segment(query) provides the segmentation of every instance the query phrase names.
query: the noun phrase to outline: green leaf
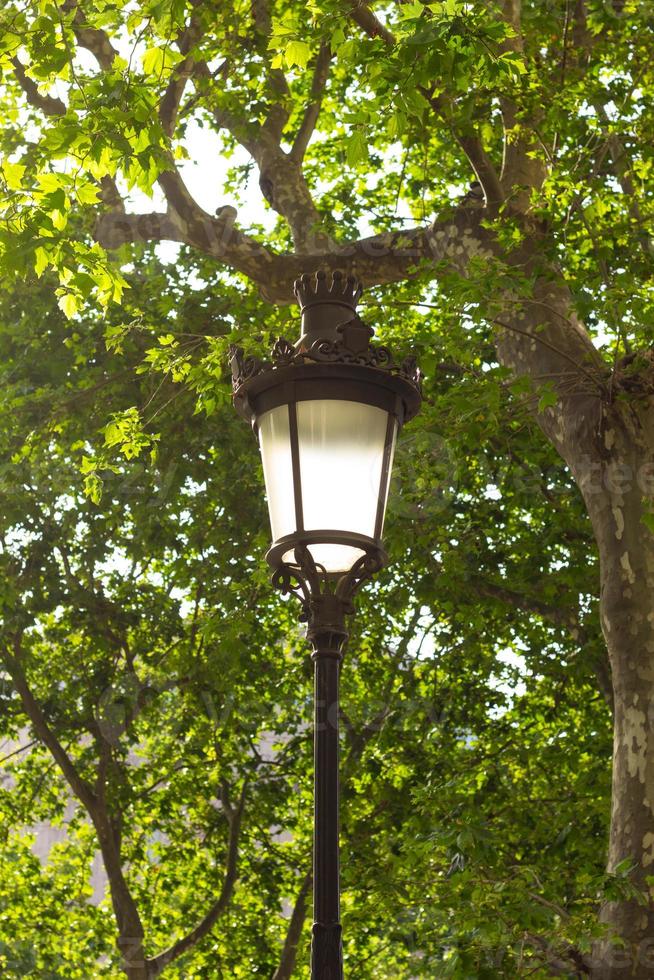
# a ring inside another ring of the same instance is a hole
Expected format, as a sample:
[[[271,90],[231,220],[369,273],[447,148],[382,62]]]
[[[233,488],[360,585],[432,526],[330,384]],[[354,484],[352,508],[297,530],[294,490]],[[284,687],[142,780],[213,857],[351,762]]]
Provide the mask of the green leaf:
[[[538,412],[540,413],[544,412],[547,408],[555,406],[558,402],[558,393],[551,387],[547,387],[543,386],[539,391]]]
[[[78,183],[75,188],[75,193],[80,203],[87,204],[97,204],[99,199],[99,186],[88,183]]]
[[[347,162],[349,166],[354,166],[359,162],[366,159],[368,155],[368,149],[365,134],[362,129],[355,129],[352,133],[347,143],[346,154]]]
[[[18,163],[14,163],[7,161],[3,161],[1,169],[3,178],[9,189],[14,190],[20,190],[22,187],[23,179],[26,169],[25,165]]]
[[[50,262],[48,252],[42,247],[38,245],[35,249],[35,258],[34,267],[36,274],[40,277],[48,266]]]
[[[89,497],[94,504],[100,504],[103,492],[103,482],[96,472],[90,472],[85,478],[83,482],[84,490],[85,494]]]
[[[59,296],[58,305],[66,317],[70,319],[78,312],[81,306],[78,296],[72,292],[68,291]]]
[[[287,66],[292,67],[296,65],[301,68],[306,67],[311,56],[311,49],[306,42],[298,40],[293,40],[287,44],[284,50],[284,55]]]
[[[169,71],[177,63],[181,60],[181,55],[174,52],[170,45],[163,47],[153,47],[146,49],[142,57],[143,70],[145,75],[160,77],[165,71]]]

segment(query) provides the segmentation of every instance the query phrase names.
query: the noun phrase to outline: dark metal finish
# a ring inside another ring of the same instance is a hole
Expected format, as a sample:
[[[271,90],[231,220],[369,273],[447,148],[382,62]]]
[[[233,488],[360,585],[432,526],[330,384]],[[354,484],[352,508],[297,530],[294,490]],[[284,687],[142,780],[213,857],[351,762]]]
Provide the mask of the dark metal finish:
[[[302,547],[317,544],[329,544],[350,546],[361,550],[366,558],[380,568],[386,563],[387,556],[379,540],[352,532],[335,532],[326,528],[325,530],[297,531],[279,538],[269,550],[266,558],[273,571],[273,584],[280,588],[276,574],[293,575],[298,567],[294,562],[283,562],[284,556],[290,552],[294,553],[298,546]],[[321,565],[316,565],[324,582],[332,582],[342,577],[343,572],[327,572]],[[282,591],[293,591],[303,599],[303,595],[295,588]]]
[[[396,434],[397,418],[395,414],[389,413],[388,417],[384,448],[384,452],[377,507],[374,535],[377,540],[381,540],[384,519],[385,509],[390,479],[394,439]]]
[[[413,356],[397,363],[388,347],[369,343],[374,332],[355,315],[340,323],[332,332],[336,336],[318,337],[312,333],[310,347],[304,346],[304,337],[295,347],[282,337],[275,343],[269,361],[244,355],[243,349],[234,345],[229,348],[235,406],[242,416],[256,425],[256,418],[265,411],[291,400],[327,398],[361,401],[382,407],[391,400],[399,397],[399,420],[401,425],[416,415],[421,401],[421,376]],[[316,393],[320,386],[324,393]]]
[[[270,362],[244,356],[241,348],[231,347],[231,362],[235,404],[241,415],[250,421],[256,432],[262,414],[284,405],[288,406],[291,458],[293,470],[296,529],[303,532],[303,522],[297,416],[297,403],[306,400],[339,400],[357,402],[376,407],[388,413],[388,419],[374,536],[358,541],[354,535],[333,537],[333,532],[305,532],[303,536],[283,539],[288,547],[275,540],[267,559],[273,568],[297,542],[353,544],[367,553],[381,553],[381,536],[395,433],[418,411],[421,399],[420,376],[414,357],[397,363],[388,347],[371,345],[372,330],[355,315],[354,304],[361,290],[351,282],[337,277],[330,288],[323,276],[316,278],[314,289],[308,276],[295,284],[308,316],[316,318],[326,304],[331,310],[338,296],[341,310],[349,304],[350,318],[338,323],[334,332],[336,339],[316,337],[312,327],[311,345],[306,348],[302,339],[296,347],[282,338],[274,346]]]
[[[291,454],[296,525],[298,532],[304,530],[304,521],[302,499],[302,491],[299,449],[297,414],[297,402],[290,402],[288,405],[289,421],[289,435]]]
[[[339,693],[341,657],[348,634],[345,628],[346,601],[335,596],[323,596],[324,603],[312,602],[308,633],[313,647],[314,675],[314,854],[313,861],[314,899],[314,922],[312,936],[312,980],[343,980],[343,970],[340,916],[339,870]]]
[[[230,352],[235,408],[257,431],[260,415],[282,405],[288,405],[290,446],[293,471],[296,531],[275,541],[267,555],[274,586],[301,599],[314,665],[315,700],[314,762],[314,913],[311,980],[343,980],[339,885],[339,687],[341,662],[348,635],[346,620],[353,612],[353,598],[362,585],[386,563],[381,534],[391,468],[393,440],[402,425],[418,412],[421,400],[420,373],[412,356],[397,364],[387,347],[371,344],[373,331],[355,313],[362,286],[353,278],[334,273],[330,282],[322,271],[311,277],[304,275],[294,285],[302,311],[302,335],[296,346],[281,338],[275,344],[269,361],[244,356],[242,348],[231,346]],[[385,442],[373,538],[337,529],[309,530],[304,529],[298,435],[297,402],[319,399],[362,402],[388,412]],[[319,544],[347,545],[363,552],[347,573],[329,573],[314,560],[310,548]]]
[[[312,940],[312,977],[316,980],[341,980],[343,973],[341,941],[339,880],[339,705],[340,651],[336,654],[318,640],[314,648],[314,798],[314,922]]]
[[[353,612],[353,598],[360,587],[383,565],[385,556],[381,550],[366,553],[348,573],[335,578],[315,563],[308,548],[298,543],[291,562],[281,562],[273,576],[273,583],[285,593],[294,593],[301,599],[314,663],[314,920],[312,935],[311,980],[343,980],[343,969],[340,916],[339,866],[339,695],[340,667],[348,635],[346,620]]]
[[[296,402],[322,399],[360,402],[378,407],[386,411],[398,412],[398,421],[402,424],[411,417],[414,406],[419,404],[419,395],[414,387],[407,389],[402,379],[363,367],[347,365],[308,364],[303,366],[267,372],[249,381],[239,394],[237,405],[239,412],[257,429],[257,419],[269,410],[292,401]]]
[[[293,552],[293,561],[283,561],[281,556],[277,559],[272,576],[272,585],[284,594],[295,594],[303,605],[303,619],[308,625],[307,637],[311,642],[317,613],[324,617],[326,611],[334,611],[340,602],[345,603],[345,616],[354,612],[352,600],[363,584],[384,566],[386,559],[383,549],[372,544],[361,558],[357,560],[346,574],[331,574],[315,562],[307,546],[298,542]],[[284,544],[284,552],[291,550],[291,544]],[[363,536],[352,536],[368,542]],[[362,546],[356,541],[354,547]],[[297,537],[288,535],[288,539]],[[336,539],[335,543],[344,543]]]
[[[362,291],[361,284],[352,276],[345,277],[338,271],[332,275],[331,284],[324,272],[318,272],[315,276],[303,275],[294,283],[294,292],[301,309],[302,317],[302,334],[298,347],[310,347],[314,338],[337,340],[338,326],[350,319],[355,312],[357,303]]]

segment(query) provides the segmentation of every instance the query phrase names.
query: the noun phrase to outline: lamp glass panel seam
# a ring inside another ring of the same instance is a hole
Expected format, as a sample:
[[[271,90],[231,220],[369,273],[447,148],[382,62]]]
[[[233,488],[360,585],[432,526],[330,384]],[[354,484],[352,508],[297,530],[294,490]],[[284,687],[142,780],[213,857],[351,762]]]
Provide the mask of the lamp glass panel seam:
[[[395,449],[398,427],[397,418],[389,412],[388,418],[383,460],[375,525],[374,536],[377,541],[381,540],[390,486],[390,481]]]
[[[298,429],[297,410],[297,403],[294,401],[288,403],[290,444],[293,479],[293,486],[296,526],[297,531],[304,531],[304,522],[301,473],[300,462]]]

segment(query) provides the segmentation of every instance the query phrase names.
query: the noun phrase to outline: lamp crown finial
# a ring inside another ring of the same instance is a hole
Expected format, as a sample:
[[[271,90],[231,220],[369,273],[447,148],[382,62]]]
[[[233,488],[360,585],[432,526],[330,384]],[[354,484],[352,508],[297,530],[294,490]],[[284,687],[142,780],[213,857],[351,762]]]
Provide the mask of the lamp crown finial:
[[[357,278],[337,270],[331,273],[320,270],[313,274],[303,274],[294,282],[294,292],[301,309],[302,317],[301,337],[297,347],[308,349],[316,339],[338,341],[339,337],[337,330],[340,325],[352,319],[356,312],[356,305],[362,293],[362,285]]]
[[[330,274],[320,270],[312,275],[305,273],[294,281],[294,293],[302,311],[312,306],[325,303],[347,306],[354,311],[363,291],[361,282],[354,275],[346,275],[338,269]]]

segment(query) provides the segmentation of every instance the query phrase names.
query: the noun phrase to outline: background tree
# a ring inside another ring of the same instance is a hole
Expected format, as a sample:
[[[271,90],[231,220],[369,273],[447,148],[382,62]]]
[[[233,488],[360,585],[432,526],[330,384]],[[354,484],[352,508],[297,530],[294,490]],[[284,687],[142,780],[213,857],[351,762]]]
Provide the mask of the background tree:
[[[361,638],[349,678],[353,722],[346,844],[354,862],[345,907],[360,925],[348,954],[359,975],[513,975],[521,971],[588,973],[601,978],[650,975],[654,929],[648,878],[652,858],[654,585],[651,320],[651,10],[647,4],[397,4],[378,16],[365,4],[276,5],[45,3],[6,6],[2,14],[3,268],[31,285],[7,291],[3,321],[5,517],[2,650],[11,688],[6,713],[9,729],[29,723],[91,820],[107,869],[121,948],[132,977],[150,976],[190,955],[185,975],[270,973],[280,934],[263,912],[293,890],[297,905],[277,972],[281,980],[303,918],[307,882],[293,878],[308,850],[307,798],[291,790],[303,776],[301,659],[273,642],[287,633],[292,615],[268,593],[259,560],[266,536],[255,451],[230,415],[222,363],[232,340],[265,343],[281,326],[295,275],[318,268],[354,271],[368,288],[366,313],[390,339],[423,352],[430,405],[404,442],[387,535],[397,561],[370,599],[387,618]],[[239,225],[231,202],[210,214],[192,198],[180,169],[199,124],[234,161],[223,190],[239,205],[254,164],[265,204],[279,217],[272,231]],[[216,738],[216,722],[196,709],[205,683],[256,701],[252,738],[236,718]],[[171,772],[158,809],[149,789],[172,754],[208,753],[209,785]],[[524,653],[528,686],[503,705],[497,655],[505,646]],[[615,713],[608,876],[600,868],[605,827],[608,711]],[[37,752],[13,776],[18,800],[35,777],[59,785]],[[259,749],[265,730],[288,742],[279,783]],[[184,244],[178,270],[158,266],[148,245],[167,239]],[[394,738],[392,693],[419,716]],[[269,835],[282,824],[294,834],[285,866]],[[128,196],[134,189],[154,196],[156,211],[135,214]],[[238,889],[233,861],[244,831],[251,845]],[[425,656],[408,640],[423,616],[431,637]],[[196,906],[200,885],[222,894],[203,919]],[[370,929],[368,896],[375,893],[388,917]],[[112,724],[117,684],[124,707],[116,736]],[[385,706],[372,718],[363,710],[373,691]],[[262,828],[247,831],[249,797]],[[535,810],[519,819],[515,807],[527,797]],[[210,934],[211,927],[224,914],[235,924]],[[166,851],[159,892],[156,849]],[[273,702],[263,665],[278,679]],[[189,891],[188,868],[197,862],[199,879]],[[68,323],[48,305],[53,292]]]

